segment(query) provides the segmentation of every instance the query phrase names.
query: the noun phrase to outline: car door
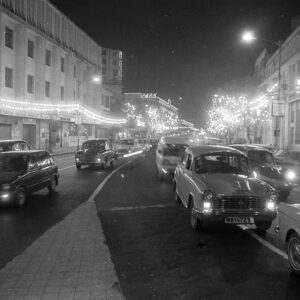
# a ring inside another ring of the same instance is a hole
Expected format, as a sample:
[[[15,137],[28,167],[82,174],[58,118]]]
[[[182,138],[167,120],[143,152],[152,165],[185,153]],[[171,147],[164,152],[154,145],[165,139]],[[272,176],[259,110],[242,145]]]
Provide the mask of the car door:
[[[183,188],[183,195],[184,199],[188,200],[191,192],[193,195],[193,188],[192,169],[192,165],[193,157],[192,153],[188,152],[187,155],[185,166],[186,167],[182,168],[183,176],[183,183],[184,181]]]
[[[182,156],[181,160],[178,164],[176,170],[175,177],[176,175],[177,191],[179,196],[183,202],[187,204],[187,200],[188,199],[184,198],[185,192],[184,193],[185,188],[185,184],[184,171],[186,167],[186,164],[188,156],[188,152],[186,150]]]
[[[40,172],[40,181],[39,188],[41,189],[48,186],[51,179],[54,173],[53,167],[51,162],[49,153],[47,152],[42,152],[39,157],[38,162],[39,160]]]
[[[39,169],[38,162],[38,157],[36,153],[34,153],[29,156],[29,158],[26,176],[24,176],[24,182],[26,186],[26,189],[31,192],[39,189],[40,179]]]

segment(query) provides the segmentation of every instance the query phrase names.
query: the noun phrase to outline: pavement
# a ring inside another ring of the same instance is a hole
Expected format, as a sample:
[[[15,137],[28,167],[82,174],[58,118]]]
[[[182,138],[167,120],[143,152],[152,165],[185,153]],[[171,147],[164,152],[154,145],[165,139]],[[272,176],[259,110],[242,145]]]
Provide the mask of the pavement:
[[[63,220],[52,227],[47,231],[22,253],[16,257],[0,270],[0,300],[33,300],[40,299],[44,300],[61,299],[65,300],[72,299],[84,300],[93,299],[118,300],[124,299],[110,254],[101,225],[97,216],[97,210],[93,201],[87,201],[79,206]]]

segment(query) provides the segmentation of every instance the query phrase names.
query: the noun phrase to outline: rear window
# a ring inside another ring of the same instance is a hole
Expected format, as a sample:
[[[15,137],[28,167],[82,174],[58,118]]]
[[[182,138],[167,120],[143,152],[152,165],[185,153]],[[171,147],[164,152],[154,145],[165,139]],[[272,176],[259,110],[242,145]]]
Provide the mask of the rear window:
[[[134,145],[134,140],[122,140],[121,139],[120,144],[129,145]]]
[[[87,142],[83,144],[82,149],[85,150],[90,149],[105,150],[105,145],[106,141],[100,141],[98,142]]]
[[[183,154],[185,150],[188,146],[189,145],[181,144],[166,144],[164,148],[163,153],[166,156],[176,156],[181,157]]]
[[[0,152],[12,151],[11,150],[11,145],[9,144],[3,144],[1,145],[0,146]]]
[[[259,163],[274,163],[273,156],[270,152],[266,151],[264,151],[250,150],[249,152],[248,150],[248,154],[249,160],[250,162]]]
[[[1,155],[0,158],[0,171],[3,172],[23,171],[27,169],[28,160],[28,156],[26,155]]]

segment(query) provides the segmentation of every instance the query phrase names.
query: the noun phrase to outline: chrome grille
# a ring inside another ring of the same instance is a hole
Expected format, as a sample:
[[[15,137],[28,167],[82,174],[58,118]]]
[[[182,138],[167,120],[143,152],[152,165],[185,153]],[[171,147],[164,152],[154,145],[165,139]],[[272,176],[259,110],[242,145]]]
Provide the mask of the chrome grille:
[[[265,204],[260,197],[248,196],[239,195],[235,196],[231,195],[233,196],[224,196],[216,198],[213,202],[214,208],[214,209],[219,210],[225,211],[228,210],[262,210],[265,208]]]

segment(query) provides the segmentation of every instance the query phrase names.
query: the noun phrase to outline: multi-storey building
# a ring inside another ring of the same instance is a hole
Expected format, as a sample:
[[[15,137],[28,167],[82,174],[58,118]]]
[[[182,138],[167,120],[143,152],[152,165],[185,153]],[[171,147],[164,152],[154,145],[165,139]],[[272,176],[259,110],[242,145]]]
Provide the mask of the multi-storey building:
[[[28,141],[33,148],[44,148],[52,150],[68,147],[77,146],[78,138],[83,139],[89,136],[100,136],[107,135],[107,131],[114,125],[122,124],[125,120],[111,118],[110,102],[114,94],[102,85],[102,48],[61,12],[47,0],[1,0],[0,5],[0,118],[0,139],[22,138]],[[121,81],[121,77],[117,78]]]
[[[296,17],[293,21],[292,31],[288,38],[279,44],[281,48],[276,51],[273,55],[268,54],[265,49],[256,60],[255,69],[255,74],[260,80],[260,95],[249,103],[250,110],[257,111],[257,116],[261,119],[261,114],[262,110],[266,111],[269,117],[259,124],[257,133],[262,143],[264,143],[288,149],[292,152],[300,152],[300,18]],[[281,58],[280,71],[278,70],[280,58]],[[278,80],[280,72],[280,85],[278,85]]]

